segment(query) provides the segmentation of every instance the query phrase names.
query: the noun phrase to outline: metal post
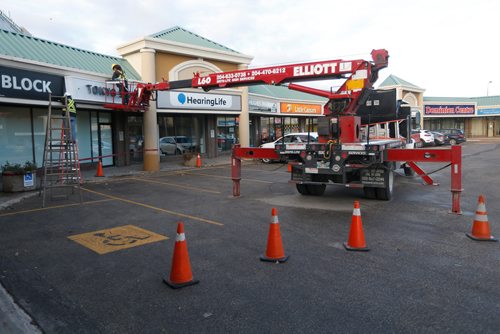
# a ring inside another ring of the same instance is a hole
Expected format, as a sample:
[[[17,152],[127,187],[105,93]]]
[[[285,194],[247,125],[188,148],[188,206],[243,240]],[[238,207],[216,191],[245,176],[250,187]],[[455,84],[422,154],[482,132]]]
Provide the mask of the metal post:
[[[451,181],[452,203],[452,209],[451,213],[458,214],[462,214],[460,207],[460,195],[463,190],[462,187],[462,150],[461,146],[456,145],[451,147]]]
[[[233,197],[239,197],[240,195],[240,190],[241,170],[241,158],[235,155],[235,149],[240,147],[240,145],[234,145],[233,148],[231,158],[231,172],[233,183]]]

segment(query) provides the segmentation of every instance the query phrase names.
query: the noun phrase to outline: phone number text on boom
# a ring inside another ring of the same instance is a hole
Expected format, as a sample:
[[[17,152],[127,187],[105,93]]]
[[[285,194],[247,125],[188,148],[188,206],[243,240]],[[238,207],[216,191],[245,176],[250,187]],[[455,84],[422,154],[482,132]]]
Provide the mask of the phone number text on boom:
[[[286,68],[271,68],[273,69],[252,70],[237,72],[233,72],[222,74],[217,74],[216,79],[217,83],[226,83],[255,80],[255,76],[267,75],[282,74],[286,72]]]

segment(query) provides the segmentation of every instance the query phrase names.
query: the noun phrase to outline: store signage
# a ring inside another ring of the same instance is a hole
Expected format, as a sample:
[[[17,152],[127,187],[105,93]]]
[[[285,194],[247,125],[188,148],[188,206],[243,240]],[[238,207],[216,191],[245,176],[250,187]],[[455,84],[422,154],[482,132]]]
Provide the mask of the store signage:
[[[457,115],[475,115],[475,105],[462,104],[458,105],[454,104],[448,104],[438,105],[433,104],[431,105],[424,105],[424,115],[441,115],[443,116],[450,115],[456,116]]]
[[[118,88],[114,84],[108,83],[104,81],[90,80],[76,77],[66,76],[65,81],[68,93],[72,95],[73,99],[80,101],[107,103],[121,103],[121,100]]]
[[[477,114],[478,116],[491,115],[500,115],[500,108],[482,108],[484,109],[479,109],[477,110]]]
[[[302,114],[321,115],[322,113],[322,109],[321,105],[307,104],[285,103],[281,102],[283,103],[280,103],[280,112],[283,114]]]
[[[158,92],[157,103],[157,108],[162,109],[179,109],[202,110],[241,111],[241,96],[231,95],[208,94],[189,92],[167,91]]]
[[[278,103],[269,101],[261,100],[249,99],[248,101],[249,107],[249,111],[254,112],[264,112],[277,113],[278,106],[277,108]]]
[[[64,83],[63,77],[49,74],[19,69],[0,66],[0,97],[14,98],[36,100],[43,100],[48,101],[49,94],[58,95],[58,96],[63,95]]]

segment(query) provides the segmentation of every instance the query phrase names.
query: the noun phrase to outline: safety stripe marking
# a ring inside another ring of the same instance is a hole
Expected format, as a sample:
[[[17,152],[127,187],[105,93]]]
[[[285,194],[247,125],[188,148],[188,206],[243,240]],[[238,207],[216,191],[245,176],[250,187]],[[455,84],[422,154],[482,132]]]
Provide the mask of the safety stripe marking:
[[[168,185],[191,190],[195,190],[200,192],[204,192],[216,194],[220,194],[222,192],[212,190],[204,189],[196,187],[181,185],[173,183],[161,181],[157,181],[148,179],[144,179],[132,177],[131,180],[142,181],[151,183]]]
[[[354,210],[353,208],[353,215],[355,216],[359,216],[361,215],[360,210],[359,208],[355,208]]]
[[[176,242],[181,242],[185,241],[186,237],[185,239],[185,234],[183,233],[179,233],[181,234],[177,234],[176,237]]]
[[[221,226],[225,225],[222,223],[206,219],[185,214],[169,210],[164,209],[150,205],[119,197],[99,192],[82,187],[81,189],[86,191],[116,200],[132,204],[162,212],[179,217],[186,218],[215,225]]]
[[[75,206],[85,205],[98,203],[110,201],[114,200],[112,199],[100,199],[102,200],[89,201],[81,203],[77,203],[61,205],[45,207],[44,208],[40,208],[25,210],[0,214],[0,217],[15,215],[20,214],[36,212],[49,210],[56,209],[65,208]]]
[[[272,216],[271,223],[272,224],[277,224],[279,223],[278,216]]]
[[[475,221],[486,222],[488,222],[488,218],[487,215],[477,215],[476,213],[475,220]]]

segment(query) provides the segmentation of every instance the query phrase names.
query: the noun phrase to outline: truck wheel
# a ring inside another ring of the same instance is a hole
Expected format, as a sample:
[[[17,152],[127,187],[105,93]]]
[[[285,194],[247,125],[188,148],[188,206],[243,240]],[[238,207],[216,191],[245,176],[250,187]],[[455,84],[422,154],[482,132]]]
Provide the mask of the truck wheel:
[[[387,201],[391,199],[392,197],[393,192],[394,174],[392,169],[387,169],[386,171],[388,177],[388,181],[385,186],[384,188],[376,188],[377,199],[381,200],[385,200]]]
[[[364,187],[363,190],[365,197],[369,199],[375,199],[376,197],[376,188],[372,187]]]
[[[452,138],[451,140],[450,138],[450,142],[449,140],[450,145],[456,145],[457,143],[457,141],[456,140]]]
[[[318,185],[314,184],[305,185],[307,186],[308,193],[315,196],[320,196],[324,194],[326,187],[326,185],[324,184],[320,184]]]
[[[309,191],[307,185],[303,184],[296,184],[297,191],[302,195],[309,195]]]

